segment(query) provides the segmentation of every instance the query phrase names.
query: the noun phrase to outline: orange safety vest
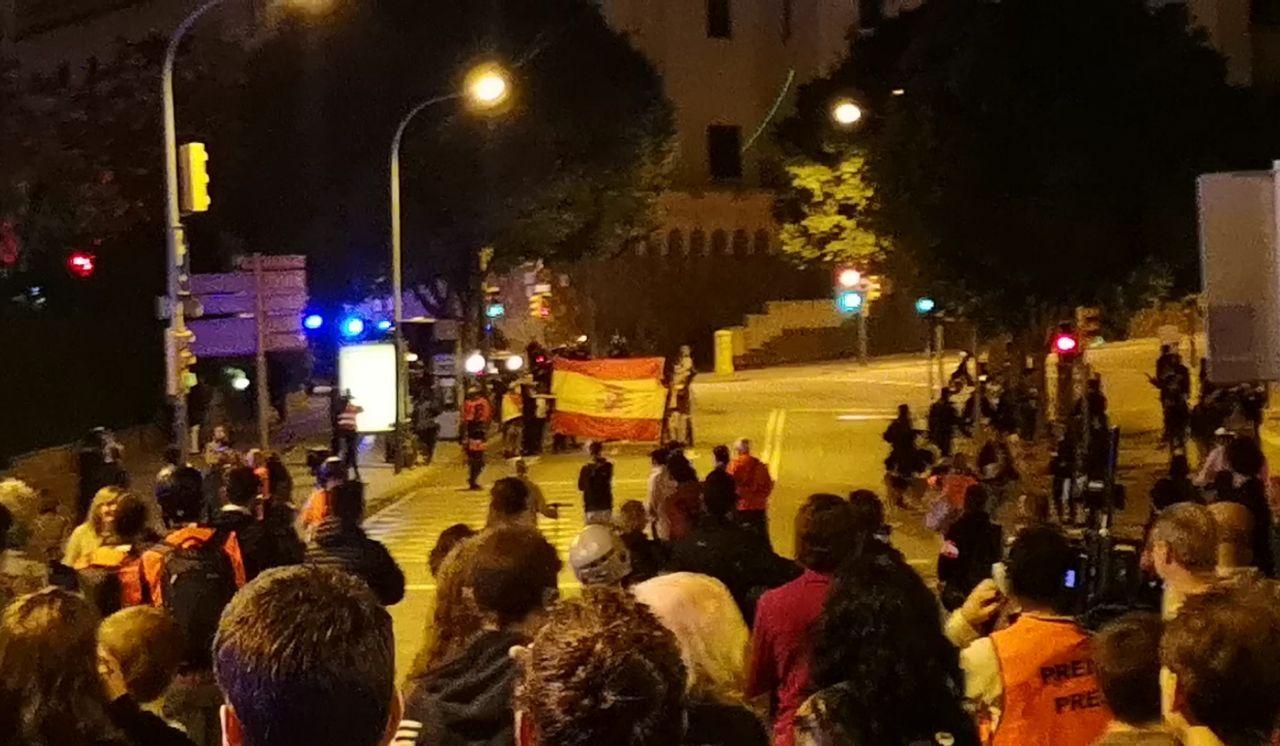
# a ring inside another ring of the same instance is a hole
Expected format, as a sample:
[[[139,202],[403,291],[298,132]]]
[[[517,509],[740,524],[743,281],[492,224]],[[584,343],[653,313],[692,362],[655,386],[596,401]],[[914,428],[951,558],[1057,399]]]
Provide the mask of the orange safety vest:
[[[990,746],[1091,746],[1112,721],[1112,714],[1103,696],[1096,676],[1089,635],[1071,620],[1042,618],[1024,615],[1009,628],[993,633],[991,637],[999,664],[1003,687],[1003,708]]]
[[[121,608],[145,604],[149,599],[149,587],[145,579],[142,552],[135,551],[131,545],[105,546],[95,549],[88,558],[77,566],[76,570],[94,568],[114,571],[119,581],[121,594],[120,603]]]
[[[218,531],[210,527],[188,526],[170,533],[163,541],[161,547],[147,551],[142,557],[143,575],[150,592],[152,605],[163,608],[163,576],[167,553],[166,548],[173,548],[199,546],[213,538]],[[242,554],[236,534],[232,532],[227,534],[222,549],[230,561],[237,589],[243,587],[247,581]]]

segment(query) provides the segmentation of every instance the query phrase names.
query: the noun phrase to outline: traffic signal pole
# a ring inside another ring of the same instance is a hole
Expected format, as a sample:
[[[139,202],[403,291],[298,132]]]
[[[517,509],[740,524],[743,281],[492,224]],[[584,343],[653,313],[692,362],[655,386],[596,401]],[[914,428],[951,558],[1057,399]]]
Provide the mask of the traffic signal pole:
[[[165,218],[167,253],[166,257],[167,297],[169,308],[169,325],[166,340],[166,361],[171,357],[167,351],[178,339],[187,333],[183,300],[186,295],[190,268],[189,256],[184,241],[179,202],[178,184],[176,118],[174,97],[173,72],[177,53],[182,40],[197,21],[209,11],[221,4],[225,0],[208,0],[184,20],[172,34],[167,47],[161,73],[163,134],[166,196],[166,211]],[[184,463],[190,453],[187,403],[185,387],[180,380],[183,370],[169,371],[166,363],[166,374],[172,374],[166,385],[172,410],[172,437]]]
[[[868,365],[868,334],[865,303],[864,307],[859,310],[857,327],[858,331],[858,352],[860,365]]]

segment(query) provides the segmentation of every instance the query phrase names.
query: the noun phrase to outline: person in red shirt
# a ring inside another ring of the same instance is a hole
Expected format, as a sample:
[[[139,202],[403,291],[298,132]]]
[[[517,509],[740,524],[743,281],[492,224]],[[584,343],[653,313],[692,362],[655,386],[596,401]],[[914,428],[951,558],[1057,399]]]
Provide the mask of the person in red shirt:
[[[468,488],[472,490],[481,490],[478,479],[485,465],[485,453],[487,446],[488,426],[493,416],[493,409],[484,390],[477,384],[468,388],[462,411],[463,427],[463,446],[468,462]]]
[[[741,523],[757,530],[768,540],[767,514],[768,500],[774,488],[774,483],[766,464],[751,454],[751,442],[744,437],[734,443],[735,456],[727,468],[728,473],[733,479],[738,497],[737,510]]]
[[[746,692],[749,699],[768,693],[774,729],[773,746],[793,746],[792,722],[796,711],[810,694],[810,676],[812,629],[822,612],[835,571],[858,544],[859,531],[852,506],[840,497],[828,494],[814,494],[799,511],[796,522],[797,561],[806,569],[800,578],[763,594],[758,602],[751,640],[751,655]],[[878,526],[864,532],[867,541]]]

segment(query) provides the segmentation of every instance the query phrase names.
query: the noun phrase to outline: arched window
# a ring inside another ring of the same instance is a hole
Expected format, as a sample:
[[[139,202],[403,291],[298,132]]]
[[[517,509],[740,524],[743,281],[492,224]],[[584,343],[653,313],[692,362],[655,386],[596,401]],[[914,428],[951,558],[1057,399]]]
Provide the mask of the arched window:
[[[685,254],[698,256],[705,255],[707,244],[707,237],[705,232],[701,229],[696,229],[691,233],[689,249]]]
[[[732,242],[732,255],[739,258],[745,258],[750,252],[750,240],[746,231],[742,229],[739,229],[734,232]]]
[[[685,244],[683,232],[678,229],[673,229],[667,234],[667,239],[662,251],[662,256],[677,255],[682,254],[685,250]]]
[[[764,229],[758,229],[754,235],[754,242],[753,253],[763,255],[770,253],[771,249],[771,243],[769,233]]]
[[[729,254],[728,235],[723,229],[717,229],[712,234],[710,255],[719,256],[725,256]]]

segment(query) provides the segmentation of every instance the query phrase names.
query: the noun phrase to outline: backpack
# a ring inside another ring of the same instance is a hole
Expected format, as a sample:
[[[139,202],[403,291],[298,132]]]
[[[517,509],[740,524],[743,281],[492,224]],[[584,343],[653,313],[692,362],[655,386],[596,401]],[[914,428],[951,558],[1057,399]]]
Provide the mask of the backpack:
[[[141,558],[143,551],[136,544],[125,550],[104,546],[95,551],[89,565],[77,571],[77,580],[80,591],[99,611],[103,618],[125,607],[150,603],[149,587],[144,577]]]
[[[160,579],[164,607],[182,631],[186,642],[184,661],[187,665],[205,667],[211,663],[211,648],[221,614],[237,590],[236,575],[230,559],[223,549],[230,534],[216,530],[206,541],[196,537],[187,537],[179,544],[166,547]]]

